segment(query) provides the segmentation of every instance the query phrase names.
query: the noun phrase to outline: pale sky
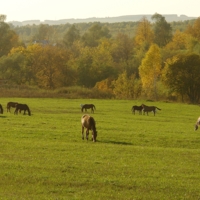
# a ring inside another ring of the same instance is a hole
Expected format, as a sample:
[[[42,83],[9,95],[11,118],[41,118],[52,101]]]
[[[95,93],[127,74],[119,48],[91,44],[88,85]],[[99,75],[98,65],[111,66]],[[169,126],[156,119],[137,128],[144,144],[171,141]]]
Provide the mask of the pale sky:
[[[40,20],[40,21],[49,20],[53,20],[68,19],[72,18],[77,19],[82,19],[94,17],[101,18],[110,17],[115,17],[127,15],[135,15],[139,14],[143,15],[152,14],[158,13],[162,15],[167,14],[177,14],[178,16],[183,14],[189,17],[200,17],[200,0],[7,0],[1,1],[0,8],[0,14],[3,14],[7,16],[6,22],[13,21]]]

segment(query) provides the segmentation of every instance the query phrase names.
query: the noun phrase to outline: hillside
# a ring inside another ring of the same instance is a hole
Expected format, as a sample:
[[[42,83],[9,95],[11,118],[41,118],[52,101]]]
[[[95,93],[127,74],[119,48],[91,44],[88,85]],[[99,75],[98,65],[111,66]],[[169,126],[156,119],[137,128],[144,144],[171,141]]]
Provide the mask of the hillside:
[[[69,24],[80,23],[99,22],[106,23],[125,22],[134,22],[138,21],[143,17],[145,16],[150,22],[151,20],[152,15],[144,15],[140,14],[142,15],[132,15],[113,17],[99,18],[95,18],[77,19],[72,18],[70,19],[51,20],[46,20],[42,21],[38,20],[29,20],[20,22],[18,21],[13,21],[7,22],[12,24],[15,26],[20,26],[31,25],[35,24],[36,25],[42,24],[57,25],[69,23]],[[196,17],[189,17],[185,15],[181,15],[179,16],[175,14],[169,14],[167,15],[163,15],[165,18],[167,22],[191,20],[192,19],[196,19]]]

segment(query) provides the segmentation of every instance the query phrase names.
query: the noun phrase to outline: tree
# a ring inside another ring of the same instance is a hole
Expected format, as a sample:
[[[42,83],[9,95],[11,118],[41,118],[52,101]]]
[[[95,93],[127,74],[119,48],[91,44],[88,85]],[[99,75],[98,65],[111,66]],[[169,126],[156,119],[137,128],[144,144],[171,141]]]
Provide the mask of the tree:
[[[82,40],[86,46],[94,47],[98,46],[99,42],[101,38],[110,38],[111,36],[107,27],[105,26],[103,26],[99,23],[94,23],[89,29],[82,37]]]
[[[157,99],[157,85],[158,79],[161,73],[161,55],[159,47],[155,44],[152,44],[149,50],[146,55],[142,61],[142,63],[139,67],[139,73],[142,83],[143,88],[145,93],[148,97],[155,97],[153,98]]]
[[[80,35],[79,30],[74,26],[76,25],[72,25],[64,36],[63,39],[63,41],[66,46],[67,47],[71,47],[72,45],[75,41],[80,39]]]
[[[6,16],[4,15],[0,15],[0,57],[4,55],[7,55],[12,48],[13,47],[15,47],[19,45],[19,41],[18,36],[14,31],[10,29],[9,25],[4,22],[4,21],[6,18]]]
[[[164,46],[171,40],[172,36],[172,30],[171,25],[164,19],[166,18],[161,15],[156,13],[152,16],[152,20],[155,20],[154,29],[154,41],[159,47],[163,47]]]
[[[54,31],[53,27],[46,24],[41,24],[41,26],[40,24],[37,32],[34,36],[33,39],[34,40],[39,43],[41,43],[45,41],[47,42],[44,44],[49,43],[50,39],[53,37]]]
[[[186,33],[179,31],[181,30],[176,30],[176,31],[173,36],[172,41],[167,44],[166,47],[167,49],[172,50],[186,50],[187,41],[188,39],[188,35]]]
[[[188,25],[188,26],[185,32],[191,35],[195,38],[199,40],[200,42],[200,17],[196,19],[193,25],[192,27],[192,25]]]
[[[136,45],[141,46],[145,43],[151,45],[149,44],[153,43],[154,35],[151,25],[151,23],[145,18],[147,17],[143,17],[141,21],[139,23],[137,27],[136,32],[135,41]]]
[[[182,100],[185,97],[187,97],[191,103],[199,103],[200,97],[200,73],[199,75],[200,67],[200,56],[196,54],[192,53],[188,53],[190,54],[182,54],[175,56],[167,61],[163,72],[163,80],[167,87],[171,89],[173,93],[174,92],[182,96]]]
[[[113,86],[113,92],[116,97],[116,98],[123,99],[127,98],[130,99],[138,98],[140,96],[141,92],[141,84],[139,80],[135,78],[135,75],[133,74],[130,76],[128,76],[126,71],[123,72],[123,73],[119,75],[117,79],[112,82]]]
[[[92,87],[95,86],[96,82],[98,82],[115,75],[115,70],[113,66],[113,60],[110,51],[110,44],[108,40],[104,39],[105,40],[101,40],[101,44],[97,47],[86,47],[82,49],[82,53],[78,60],[78,67],[79,79],[78,83],[81,85],[88,87]]]

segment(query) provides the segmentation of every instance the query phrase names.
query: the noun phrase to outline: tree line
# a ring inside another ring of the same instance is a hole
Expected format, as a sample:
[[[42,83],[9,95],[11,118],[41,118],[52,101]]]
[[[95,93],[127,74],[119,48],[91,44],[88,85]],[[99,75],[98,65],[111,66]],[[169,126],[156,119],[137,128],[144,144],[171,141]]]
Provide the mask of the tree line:
[[[7,81],[10,84],[36,86],[40,88],[53,89],[64,87],[77,86],[91,88],[95,88],[100,91],[105,91],[111,93],[117,98],[122,98],[135,99],[141,97],[158,100],[159,99],[179,99],[194,103],[198,103],[200,99],[200,63],[200,18],[186,22],[172,24],[168,23],[162,15],[155,13],[152,17],[153,22],[148,21],[144,16],[139,22],[129,23],[126,24],[128,33],[120,30],[116,33],[112,34],[109,24],[94,23],[84,24],[85,29],[84,33],[77,24],[68,25],[69,26],[62,38],[56,37],[60,32],[52,26],[43,24],[38,26],[34,33],[29,40],[23,38],[19,31],[19,27],[14,28],[5,22],[6,16],[0,14],[0,78]],[[21,30],[28,30],[25,26]],[[117,26],[118,22],[111,27]],[[173,27],[180,27],[176,29]]]

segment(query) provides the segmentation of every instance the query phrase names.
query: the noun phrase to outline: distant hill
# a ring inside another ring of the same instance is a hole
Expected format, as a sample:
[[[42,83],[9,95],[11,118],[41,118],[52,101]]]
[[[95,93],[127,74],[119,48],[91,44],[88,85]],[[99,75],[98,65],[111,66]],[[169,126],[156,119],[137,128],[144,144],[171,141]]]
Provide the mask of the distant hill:
[[[133,22],[141,20],[144,16],[150,21],[152,21],[151,19],[152,15],[128,15],[124,16],[114,17],[98,18],[94,18],[78,19],[70,18],[72,19],[51,20],[47,20],[43,21],[37,20],[29,20],[20,22],[18,21],[13,21],[7,22],[13,24],[14,26],[18,26],[33,25],[33,24],[37,25],[42,24],[57,25],[69,23],[69,24],[80,23],[99,22],[106,23],[125,22],[133,21]],[[161,15],[164,16],[167,22],[179,21],[183,21],[188,20],[195,19],[198,17],[189,17],[185,15],[181,15],[179,16],[175,14],[171,14],[167,15]]]

